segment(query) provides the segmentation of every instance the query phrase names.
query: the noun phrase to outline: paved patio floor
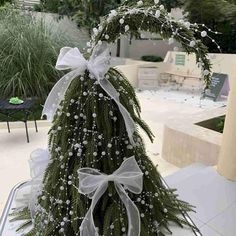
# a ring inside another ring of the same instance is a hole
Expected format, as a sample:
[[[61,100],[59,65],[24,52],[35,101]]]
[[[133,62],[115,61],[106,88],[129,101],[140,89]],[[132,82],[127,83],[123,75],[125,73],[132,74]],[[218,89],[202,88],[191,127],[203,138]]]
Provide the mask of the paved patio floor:
[[[34,128],[29,128],[30,143],[26,143],[24,124],[22,123],[18,128],[12,129],[10,135],[1,123],[0,128],[0,214],[1,214],[9,193],[13,186],[20,182],[30,178],[28,163],[28,160],[31,152],[37,148],[45,148],[47,145],[47,133],[49,129],[49,126],[45,127],[39,127],[39,133],[36,133]],[[213,102],[209,103],[210,105],[204,107],[199,107],[199,101],[196,100],[198,104],[195,104],[186,102],[181,102],[172,98],[168,101],[168,97],[152,96],[150,94],[142,93],[138,93],[142,108],[142,117],[151,128],[156,137],[155,141],[152,145],[146,135],[143,136],[146,144],[147,151],[154,164],[158,164],[158,169],[163,176],[166,176],[178,171],[179,168],[167,162],[160,157],[162,142],[163,130],[165,122],[171,119],[179,117],[179,118],[194,114],[204,110],[212,108]]]

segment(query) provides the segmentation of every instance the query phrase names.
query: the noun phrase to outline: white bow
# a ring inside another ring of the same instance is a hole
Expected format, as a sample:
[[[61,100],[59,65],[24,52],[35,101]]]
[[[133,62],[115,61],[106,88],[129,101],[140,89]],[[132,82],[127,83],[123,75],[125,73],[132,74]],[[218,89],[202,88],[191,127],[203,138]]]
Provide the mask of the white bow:
[[[114,182],[115,187],[118,194],[120,198],[124,204],[126,208],[128,217],[128,231],[127,236],[140,236],[140,216],[139,211],[135,204],[129,197],[125,190],[126,189],[135,194],[141,194],[143,187],[143,174],[138,165],[134,157],[130,157],[123,162],[118,170],[117,170],[111,175],[103,174],[96,170],[91,168],[83,168],[78,170],[79,178],[79,191],[80,193],[88,196],[92,201],[91,205],[80,227],[80,236],[99,236],[98,230],[95,226],[93,218],[93,212],[96,205],[100,198],[104,194],[108,187],[108,182],[110,181]]]
[[[36,150],[32,152],[30,158],[29,162],[31,175],[32,180],[28,183],[31,187],[31,190],[29,202],[29,207],[31,214],[31,215],[33,219],[36,211],[36,207],[38,199],[38,196],[41,194],[43,186],[43,179],[44,175],[49,163],[50,163],[50,155],[48,150],[40,149],[36,149]]]
[[[62,48],[56,64],[56,69],[61,70],[72,70],[58,81],[51,91],[45,103],[44,108],[42,114],[47,116],[48,121],[52,121],[57,110],[61,102],[64,98],[66,92],[71,83],[74,79],[80,75],[83,75],[86,69],[92,74],[106,93],[116,102],[123,117],[125,122],[126,128],[131,144],[135,145],[133,138],[133,134],[135,130],[135,123],[129,113],[124,106],[120,103],[119,98],[119,94],[113,86],[104,76],[108,71],[110,67],[110,61],[109,50],[106,43],[102,43],[102,44],[95,47],[88,62],[81,53],[78,48],[74,48],[66,47]]]

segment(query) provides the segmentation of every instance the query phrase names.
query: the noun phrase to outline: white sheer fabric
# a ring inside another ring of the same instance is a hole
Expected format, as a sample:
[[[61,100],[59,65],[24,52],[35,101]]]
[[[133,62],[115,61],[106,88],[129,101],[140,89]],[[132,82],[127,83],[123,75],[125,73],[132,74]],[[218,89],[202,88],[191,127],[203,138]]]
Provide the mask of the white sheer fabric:
[[[130,157],[123,162],[118,170],[117,170],[111,175],[102,174],[97,170],[90,168],[83,168],[78,170],[79,178],[79,192],[83,194],[88,196],[92,201],[91,205],[80,227],[80,236],[98,236],[99,232],[94,223],[93,216],[93,212],[96,205],[99,200],[108,188],[108,182],[110,181],[114,182],[115,187],[118,194],[120,198],[124,204],[126,208],[128,219],[128,229],[127,236],[140,236],[140,214],[138,209],[134,203],[129,197],[125,190],[125,189],[135,194],[141,194],[143,187],[143,174],[138,165],[134,157]]]
[[[108,71],[110,67],[110,61],[109,50],[106,43],[102,43],[102,44],[95,47],[89,61],[86,60],[81,53],[78,48],[74,48],[66,47],[62,48],[56,64],[56,69],[61,70],[72,70],[70,72],[60,79],[53,88],[50,93],[45,103],[42,115],[46,115],[48,120],[52,121],[57,110],[61,102],[64,98],[66,92],[71,83],[74,79],[80,75],[83,75],[86,69],[93,75],[105,92],[116,102],[121,113],[124,119],[127,131],[131,144],[135,145],[133,138],[133,134],[135,130],[135,123],[129,113],[124,106],[120,103],[119,98],[119,94],[113,86],[104,76]]]
[[[31,191],[28,204],[31,214],[31,215],[33,219],[36,211],[36,207],[38,199],[38,196],[41,194],[43,186],[43,180],[45,172],[50,162],[50,155],[48,150],[41,149],[37,149],[31,153],[31,156],[29,161],[31,177],[33,179],[28,183],[31,187]]]

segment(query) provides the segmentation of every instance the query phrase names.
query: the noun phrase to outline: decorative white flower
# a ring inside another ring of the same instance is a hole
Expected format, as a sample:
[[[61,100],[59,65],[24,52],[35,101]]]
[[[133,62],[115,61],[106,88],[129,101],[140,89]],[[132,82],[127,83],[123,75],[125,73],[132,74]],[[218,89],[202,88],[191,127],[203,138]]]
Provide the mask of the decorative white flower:
[[[126,32],[130,29],[129,25],[125,25],[125,32]]]
[[[207,36],[207,32],[206,31],[202,31],[201,34],[202,37],[206,37]]]
[[[138,6],[142,6],[143,5],[143,1],[138,1],[137,4]]]
[[[189,29],[191,25],[190,22],[186,22],[184,23],[187,28]]]
[[[159,3],[159,0],[154,0],[154,3],[157,4]]]
[[[209,70],[204,70],[203,75],[204,73],[204,76],[210,75],[208,74],[210,73]]]
[[[105,37],[105,39],[109,40],[107,39],[109,39],[109,35],[106,34]]]
[[[118,14],[116,10],[111,10],[111,12],[110,12],[108,17],[107,20],[108,23],[111,22],[112,18],[116,16],[118,15],[116,14]]]
[[[159,18],[161,13],[160,10],[157,10],[155,14],[155,17],[158,18]]]
[[[88,47],[91,47],[91,42],[88,42],[86,43]]]
[[[191,41],[190,43],[190,47],[194,47],[196,44],[196,42],[195,41]]]
[[[120,24],[124,24],[124,19],[122,18],[119,20]]]
[[[174,43],[174,38],[169,38],[169,43],[170,45]]]
[[[118,14],[116,10],[111,10],[110,15],[113,16],[117,16],[117,14]]]
[[[160,10],[164,10],[164,8],[165,10],[164,5],[160,5]]]
[[[103,30],[103,27],[100,25],[98,29],[100,32]]]
[[[96,35],[98,34],[98,29],[97,28],[93,28],[93,32],[95,36]]]
[[[132,14],[131,15],[136,13],[137,11],[137,9],[132,8],[134,9],[129,9],[128,14]]]

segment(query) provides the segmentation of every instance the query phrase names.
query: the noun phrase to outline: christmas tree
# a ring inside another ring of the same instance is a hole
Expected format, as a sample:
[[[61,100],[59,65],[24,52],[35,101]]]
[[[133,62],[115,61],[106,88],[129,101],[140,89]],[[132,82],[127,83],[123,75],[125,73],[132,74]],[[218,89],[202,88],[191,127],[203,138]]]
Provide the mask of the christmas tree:
[[[117,70],[109,67],[109,44],[114,42],[122,35],[130,35],[139,39],[141,30],[160,34],[163,39],[178,41],[187,52],[196,54],[197,61],[203,72],[207,87],[210,81],[210,65],[207,55],[207,49],[197,37],[207,37],[207,32],[201,29],[198,25],[187,22],[174,20],[156,0],[151,1],[132,3],[127,2],[104,18],[98,27],[93,30],[94,34],[88,44],[87,52],[83,56],[78,49],[63,48],[58,59],[57,68],[61,70],[71,69],[71,71],[56,84],[45,103],[44,113],[54,121],[50,133],[48,152],[43,153],[50,161],[45,171],[42,183],[32,180],[32,184],[36,191],[31,196],[30,206],[18,212],[18,219],[27,219],[22,228],[33,223],[33,229],[24,235],[50,236],[63,235],[69,236],[73,235],[90,236],[101,235],[108,236],[113,235],[117,236],[124,235],[133,236],[158,235],[163,236],[171,233],[170,226],[174,222],[177,226],[191,228],[196,235],[200,231],[187,218],[187,212],[193,210],[192,206],[180,200],[173,189],[168,189],[154,166],[148,157],[141,137],[139,133],[139,126],[143,129],[152,141],[154,137],[147,125],[140,117],[141,109],[134,90],[126,78]]]

